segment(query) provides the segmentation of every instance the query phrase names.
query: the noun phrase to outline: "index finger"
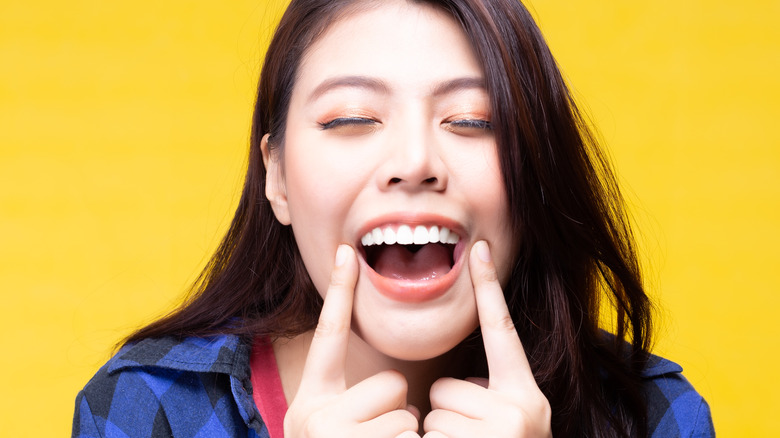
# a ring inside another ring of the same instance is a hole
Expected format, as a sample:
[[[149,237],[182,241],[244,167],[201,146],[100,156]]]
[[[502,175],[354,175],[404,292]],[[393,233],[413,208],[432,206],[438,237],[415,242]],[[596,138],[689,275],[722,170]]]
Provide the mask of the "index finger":
[[[536,384],[521,342],[517,334],[512,317],[509,312],[501,286],[499,282],[488,244],[484,241],[479,241],[472,246],[469,259],[469,268],[475,295],[479,320],[489,369],[489,388],[494,389],[508,386],[524,386],[530,382]]]
[[[344,376],[347,350],[352,314],[352,306],[355,286],[357,281],[358,269],[355,251],[350,246],[342,244],[338,247],[334,267],[319,319],[307,357],[302,376],[300,388],[305,390],[318,392],[339,390],[343,391],[346,385]]]

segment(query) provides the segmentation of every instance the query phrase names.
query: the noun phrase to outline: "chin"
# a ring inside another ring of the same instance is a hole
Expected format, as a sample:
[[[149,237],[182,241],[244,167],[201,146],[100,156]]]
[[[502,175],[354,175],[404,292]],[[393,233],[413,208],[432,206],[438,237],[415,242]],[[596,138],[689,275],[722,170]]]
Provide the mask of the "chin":
[[[402,308],[384,308],[377,312],[362,308],[363,303],[357,295],[353,317],[353,331],[372,349],[393,359],[405,361],[423,361],[438,357],[452,350],[472,333],[478,326],[477,314],[473,302],[461,303],[454,301],[449,305],[457,304],[454,308],[431,306],[427,308],[406,309]]]
[[[397,360],[406,361],[426,361],[443,355],[451,350],[466,338],[474,329],[467,331],[461,336],[454,337],[449,333],[445,339],[412,333],[405,334],[396,338],[389,336],[380,334],[373,336],[370,330],[369,331],[361,330],[359,323],[355,331],[371,348],[386,356]]]

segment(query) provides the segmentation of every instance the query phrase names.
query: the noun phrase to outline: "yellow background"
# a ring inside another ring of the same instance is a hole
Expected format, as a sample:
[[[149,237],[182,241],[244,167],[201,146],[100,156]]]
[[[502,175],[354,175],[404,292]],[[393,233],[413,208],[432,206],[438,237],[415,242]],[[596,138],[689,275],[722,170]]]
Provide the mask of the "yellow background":
[[[0,434],[7,436],[68,435],[76,392],[109,356],[112,345],[134,328],[172,307],[215,246],[230,218],[241,182],[255,82],[263,49],[283,5],[255,0],[222,2],[137,0],[133,2],[0,0],[0,307]],[[707,0],[641,2],[534,0],[531,5],[564,71],[610,148],[639,225],[650,290],[660,308],[657,352],[677,360],[712,406],[717,430],[723,436],[777,436],[780,386],[774,372],[778,355],[780,284],[777,253],[780,248],[780,133],[777,125],[780,97],[780,1],[756,0],[741,3]]]

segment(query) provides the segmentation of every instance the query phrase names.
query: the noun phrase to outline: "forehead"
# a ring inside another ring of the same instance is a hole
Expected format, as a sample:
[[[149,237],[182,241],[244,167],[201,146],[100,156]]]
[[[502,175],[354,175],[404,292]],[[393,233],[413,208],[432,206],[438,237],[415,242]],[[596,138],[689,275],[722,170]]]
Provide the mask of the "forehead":
[[[296,88],[311,90],[324,81],[343,76],[358,76],[379,79],[393,87],[412,89],[430,86],[432,82],[441,82],[456,77],[482,77],[482,71],[465,33],[454,19],[446,13],[429,5],[415,4],[405,1],[386,1],[377,6],[351,13],[331,24],[319,39],[307,50],[299,68]]]

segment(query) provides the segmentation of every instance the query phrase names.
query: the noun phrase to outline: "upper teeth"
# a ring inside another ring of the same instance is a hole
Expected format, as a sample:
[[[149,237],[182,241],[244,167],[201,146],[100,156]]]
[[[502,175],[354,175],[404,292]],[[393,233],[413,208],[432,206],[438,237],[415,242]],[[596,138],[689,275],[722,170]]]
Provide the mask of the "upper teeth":
[[[459,240],[459,236],[445,227],[432,226],[428,228],[421,225],[415,226],[414,231],[409,225],[402,225],[395,230],[389,226],[383,229],[378,227],[367,233],[362,237],[361,242],[363,246],[382,245],[382,244],[391,245],[395,244],[408,245],[422,245],[430,243],[436,243],[457,244]]]

